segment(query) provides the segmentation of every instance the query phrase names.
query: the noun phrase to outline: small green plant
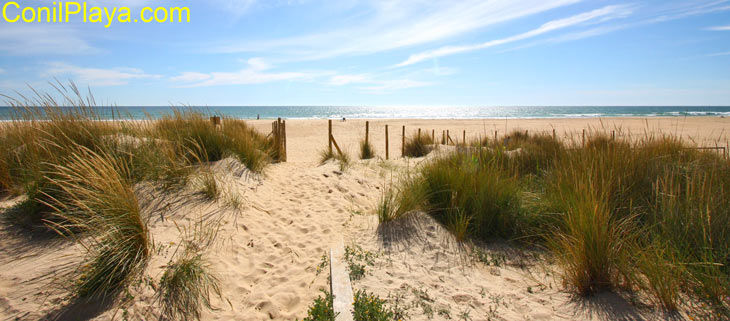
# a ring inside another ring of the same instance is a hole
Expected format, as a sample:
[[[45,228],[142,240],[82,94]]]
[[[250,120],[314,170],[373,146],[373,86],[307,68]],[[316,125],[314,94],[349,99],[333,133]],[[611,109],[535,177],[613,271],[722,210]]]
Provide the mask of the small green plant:
[[[323,271],[329,266],[329,258],[327,252],[326,252],[321,256],[320,261],[316,267],[316,275],[318,275]]]
[[[459,315],[459,320],[466,321],[471,321],[472,319],[470,315],[471,311],[470,312],[469,308],[465,308]]]
[[[324,296],[318,296],[314,301],[308,308],[307,317],[304,318],[303,321],[334,321],[336,316],[336,315],[333,309],[333,296],[327,290],[322,290]]]
[[[353,317],[355,321],[385,321],[400,320],[395,315],[393,310],[388,305],[388,301],[380,298],[372,293],[368,293],[364,290],[358,290],[355,294],[353,310]]]
[[[441,307],[439,308],[438,309],[437,314],[445,319],[451,319],[451,314],[450,307]]]
[[[375,151],[372,145],[369,140],[364,139],[360,141],[360,158],[364,160],[369,159],[371,159],[375,157]]]
[[[367,268],[374,265],[377,254],[362,249],[358,244],[353,247],[346,245],[345,250],[344,259],[347,264],[347,268],[349,272],[350,279],[354,281],[362,279],[367,274]]]

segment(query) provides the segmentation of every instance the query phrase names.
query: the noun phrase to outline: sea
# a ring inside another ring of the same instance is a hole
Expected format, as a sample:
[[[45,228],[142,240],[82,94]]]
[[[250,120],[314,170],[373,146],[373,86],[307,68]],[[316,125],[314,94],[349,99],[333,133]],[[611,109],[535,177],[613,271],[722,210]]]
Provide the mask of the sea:
[[[205,107],[185,107],[181,109],[191,108],[211,115],[216,114],[238,119],[273,119],[279,117],[286,119],[376,119],[380,118],[413,119],[518,119],[628,117],[686,117],[703,116],[730,117],[730,106],[559,106],[386,106],[216,106]],[[140,107],[132,106],[121,106],[117,107],[95,107],[97,115],[103,119],[156,119],[181,107],[151,106]],[[4,121],[13,120],[15,113],[12,107],[0,107],[0,120]]]

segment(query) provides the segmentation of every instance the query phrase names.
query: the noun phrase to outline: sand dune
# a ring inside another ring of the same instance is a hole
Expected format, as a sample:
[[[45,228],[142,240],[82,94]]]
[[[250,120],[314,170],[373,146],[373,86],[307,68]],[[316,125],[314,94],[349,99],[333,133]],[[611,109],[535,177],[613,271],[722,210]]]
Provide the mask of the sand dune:
[[[144,202],[156,248],[147,274],[151,280],[158,280],[180,237],[180,228],[202,218],[219,218],[222,222],[217,244],[210,252],[211,266],[221,280],[223,299],[215,298],[213,303],[217,310],[204,312],[203,320],[292,320],[306,316],[307,306],[328,286],[326,273],[317,274],[317,266],[332,243],[341,238],[349,245],[379,254],[363,279],[353,283],[354,289],[365,289],[384,297],[398,298],[412,320],[458,320],[467,316],[472,320],[641,320],[664,319],[663,314],[638,297],[631,304],[625,296],[610,293],[587,299],[575,299],[564,291],[549,262],[538,259],[539,251],[517,249],[501,244],[463,246],[454,241],[448,233],[428,217],[417,216],[407,223],[417,226],[418,234],[405,234],[397,226],[388,230],[380,229],[372,212],[384,185],[405,168],[414,166],[424,159],[400,160],[400,127],[433,129],[438,133],[447,128],[461,140],[461,130],[466,129],[469,136],[483,135],[515,128],[539,131],[557,129],[559,134],[576,133],[587,127],[612,129],[619,126],[627,133],[662,132],[693,136],[701,144],[727,143],[730,120],[718,118],[659,118],[653,119],[508,120],[379,120],[371,122],[371,138],[380,157],[384,155],[384,124],[391,125],[390,150],[392,161],[358,161],[343,173],[334,163],[319,165],[317,151],[326,147],[327,123],[322,120],[287,120],[289,162],[271,165],[262,176],[252,174],[229,159],[212,166],[225,187],[224,196],[217,202],[202,201],[190,190],[174,195],[160,195],[146,185],[138,186],[138,195]],[[64,301],[64,293],[53,285],[81,259],[79,250],[69,241],[5,227],[0,235],[0,320],[35,320],[49,318]],[[141,284],[133,290],[132,304],[123,310],[109,309],[91,319],[98,320],[120,319],[125,313],[136,318],[156,318],[153,284]],[[364,119],[335,122],[334,134],[340,145],[355,155],[358,141],[364,134]],[[500,262],[490,265],[472,260],[474,247]],[[243,209],[235,209],[225,204],[226,192],[243,198]],[[270,121],[252,121],[262,132],[270,128]],[[9,207],[15,200],[4,200],[0,206]],[[79,314],[66,319],[77,319]]]

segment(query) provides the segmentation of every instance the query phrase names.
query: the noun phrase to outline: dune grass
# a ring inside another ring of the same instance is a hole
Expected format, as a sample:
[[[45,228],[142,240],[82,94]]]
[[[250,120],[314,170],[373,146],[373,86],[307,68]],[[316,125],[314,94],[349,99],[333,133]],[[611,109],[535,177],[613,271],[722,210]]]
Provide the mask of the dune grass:
[[[430,153],[434,148],[434,142],[431,136],[425,135],[412,134],[412,135],[406,138],[405,144],[404,148],[405,156],[410,157],[422,157]]]
[[[166,267],[161,279],[157,299],[162,307],[162,315],[164,320],[200,320],[203,308],[213,309],[211,302],[211,294],[221,297],[220,283],[218,279],[212,272],[206,252],[215,242],[219,224],[215,222],[198,222],[191,228],[183,231],[184,237],[181,246]]]
[[[324,164],[331,160],[335,160],[338,164],[341,172],[343,172],[350,166],[352,161],[350,155],[345,151],[341,153],[326,148],[320,151],[320,165]]]
[[[54,209],[53,215],[60,219],[52,225],[59,233],[72,237],[87,250],[87,257],[77,272],[79,276],[74,284],[74,292],[79,298],[102,297],[112,295],[140,277],[150,257],[151,239],[136,196],[132,187],[129,170],[124,163],[107,153],[97,153],[83,146],[78,146],[65,165],[52,165],[52,176],[49,180],[51,194],[44,194],[47,198],[46,205]],[[79,230],[85,232],[88,236],[76,236]]]
[[[150,131],[150,136],[166,141],[175,143],[183,149],[189,151],[204,152],[204,154],[188,155],[188,160],[192,162],[202,159],[210,161],[217,161],[229,156],[235,157],[251,171],[260,172],[271,160],[270,156],[272,145],[271,141],[248,126],[244,121],[222,117],[222,123],[221,128],[216,128],[202,112],[192,109],[175,109],[172,114],[166,115],[154,122],[154,128]]]
[[[117,109],[96,107],[93,96],[84,96],[73,83],[67,86],[57,83],[58,95],[36,93],[36,97],[5,98],[13,109],[13,120],[2,124],[0,131],[0,193],[24,197],[24,201],[12,211],[4,211],[3,218],[9,223],[50,229],[79,243],[86,252],[86,257],[74,273],[69,289],[77,299],[115,299],[120,292],[140,280],[151,256],[152,239],[135,192],[135,184],[149,182],[164,189],[186,188],[198,170],[203,167],[203,189],[210,199],[221,195],[218,183],[208,168],[210,162],[229,156],[236,158],[253,171],[261,171],[269,162],[270,140],[237,119],[224,119],[224,125],[215,128],[202,112],[192,109],[177,109],[160,120],[134,121],[107,121],[99,112],[109,112],[119,117]],[[187,309],[171,319],[196,317],[201,306],[209,306],[207,292],[217,292],[217,282],[208,272],[205,257],[190,244],[178,257],[165,280],[168,289],[177,287],[177,294],[166,292],[173,305]]]
[[[360,159],[366,160],[364,159],[371,159],[375,157],[375,151],[372,145],[369,140],[363,139],[360,142],[360,155],[359,153]]]
[[[381,223],[398,219],[398,208],[419,208],[437,219],[459,239],[476,238],[486,240],[497,238],[535,242],[549,251],[559,264],[565,286],[575,293],[584,295],[614,288],[644,291],[666,310],[675,310],[682,306],[682,297],[686,296],[706,302],[721,313],[727,313],[730,287],[730,226],[724,223],[730,220],[730,163],[716,153],[694,150],[680,140],[667,136],[648,136],[633,142],[613,139],[600,132],[590,133],[584,148],[575,148],[578,144],[558,141],[546,134],[530,135],[515,131],[506,142],[479,144],[481,148],[462,149],[432,160],[422,166],[408,179],[386,189],[377,208]],[[416,205],[398,194],[413,195],[412,199],[421,199]]]

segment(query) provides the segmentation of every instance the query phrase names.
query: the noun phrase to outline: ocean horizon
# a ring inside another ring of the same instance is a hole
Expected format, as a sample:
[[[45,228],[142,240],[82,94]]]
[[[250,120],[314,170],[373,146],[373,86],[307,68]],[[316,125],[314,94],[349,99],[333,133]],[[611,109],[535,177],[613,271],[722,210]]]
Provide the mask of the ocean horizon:
[[[439,107],[429,106],[272,106],[208,106],[204,107],[136,106],[119,106],[115,107],[93,107],[99,117],[106,120],[119,119],[157,119],[166,114],[170,114],[176,109],[190,108],[208,113],[239,119],[274,119],[279,117],[287,119],[339,119],[343,118],[354,119],[529,119],[552,118],[592,118],[615,117],[680,117],[713,116],[721,117],[730,116],[730,106],[466,106]],[[0,107],[0,120],[4,121],[13,120],[15,112],[13,107]]]

